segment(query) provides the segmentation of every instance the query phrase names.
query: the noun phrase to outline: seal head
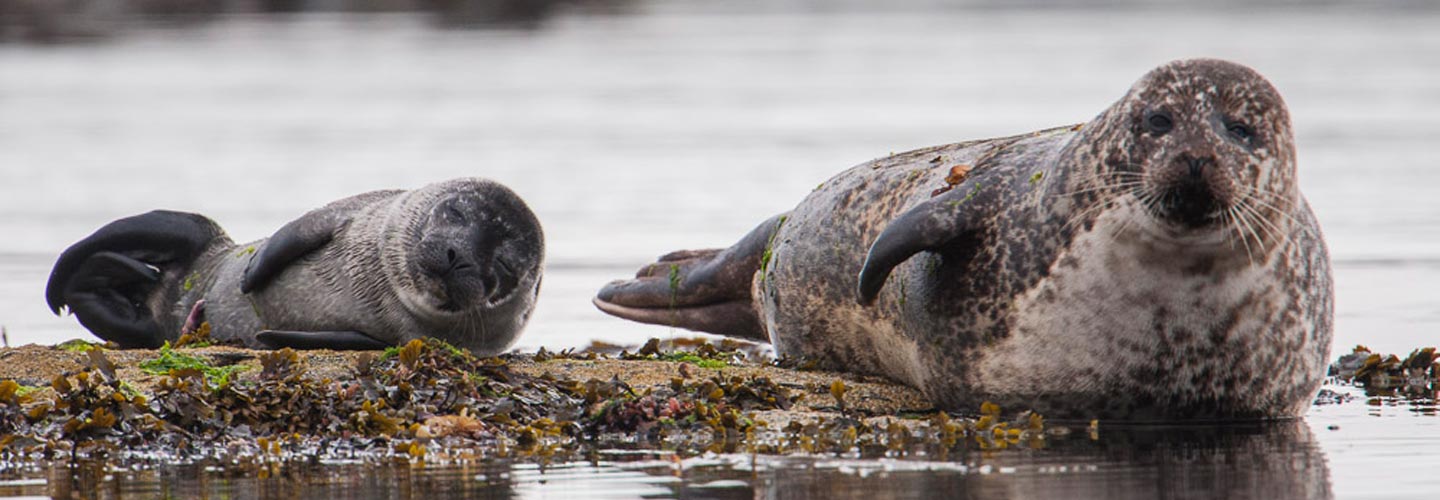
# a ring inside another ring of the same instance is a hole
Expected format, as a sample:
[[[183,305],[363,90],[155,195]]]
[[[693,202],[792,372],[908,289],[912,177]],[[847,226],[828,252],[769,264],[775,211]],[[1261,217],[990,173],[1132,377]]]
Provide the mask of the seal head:
[[[1248,247],[1250,258],[1263,253],[1278,240],[1274,230],[1299,199],[1292,132],[1288,112],[1278,92],[1267,80],[1250,68],[1220,60],[1201,59],[1180,61],[1157,68],[1141,79],[1121,101],[1094,121],[1093,129],[1083,133],[1080,144],[1091,142],[1102,148],[1103,158],[1089,158],[1080,150],[1077,166],[1094,165],[1094,177],[1077,182],[1077,189],[1090,189],[1098,199],[1114,191],[1116,196],[1133,195],[1157,221],[1157,225],[1176,237],[1218,231],[1227,235],[1226,241]]]
[[[541,279],[541,268],[544,252],[543,234],[537,218],[512,191],[497,184],[440,183],[415,192],[401,202],[399,211],[407,216],[391,217],[382,244],[382,258],[385,274],[406,310],[421,322],[435,328],[449,328],[446,340],[479,352],[498,353],[511,344],[519,330],[530,314]]]

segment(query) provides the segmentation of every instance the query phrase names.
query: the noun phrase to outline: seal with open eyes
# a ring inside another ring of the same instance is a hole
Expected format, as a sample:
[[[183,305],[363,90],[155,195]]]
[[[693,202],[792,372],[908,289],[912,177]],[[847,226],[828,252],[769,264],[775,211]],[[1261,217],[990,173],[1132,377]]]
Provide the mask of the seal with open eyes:
[[[825,367],[880,374],[922,390],[942,409],[972,410],[987,399],[1010,408],[1032,408],[1050,417],[1143,420],[1208,420],[1293,417],[1305,411],[1322,380],[1331,337],[1333,308],[1330,262],[1316,220],[1298,188],[1292,132],[1287,109],[1273,86],[1253,70],[1233,63],[1206,59],[1171,62],[1148,73],[1121,99],[1089,123],[1010,137],[960,143],[903,153],[851,168],[826,182],[790,212],[765,222],[729,249],[675,252],[642,269],[635,279],[610,283],[594,300],[602,311],[627,319],[773,342],[780,354],[809,358]]]
[[[213,221],[197,214],[157,211],[114,221],[64,251],[53,269],[46,291],[48,305],[58,314],[66,306],[92,333],[125,347],[155,347],[208,320],[213,340],[261,348],[378,349],[429,335],[486,356],[499,353],[514,343],[533,310],[541,279],[544,244],[538,219],[518,196],[503,185],[485,179],[463,178],[433,184],[411,191],[375,191],[336,201],[290,222],[268,239],[236,246]]]

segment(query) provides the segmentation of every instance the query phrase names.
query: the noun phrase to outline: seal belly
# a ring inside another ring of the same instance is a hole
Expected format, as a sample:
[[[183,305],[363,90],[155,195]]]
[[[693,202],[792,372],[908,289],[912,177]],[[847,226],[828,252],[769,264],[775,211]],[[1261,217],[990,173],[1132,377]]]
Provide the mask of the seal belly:
[[[247,294],[241,292],[241,282],[255,246],[262,242],[256,242],[234,248],[216,258],[213,280],[205,294],[205,318],[212,326],[211,335],[216,341],[242,344],[253,349],[266,347],[255,338],[257,332],[269,329],[304,331],[363,331],[357,325],[375,325],[375,315],[361,306],[352,293],[330,278],[330,266],[316,261],[331,258],[322,250],[300,259],[288,267],[263,290]]]
[[[1286,371],[1306,363],[1291,363],[1285,353],[1298,352],[1305,338],[1287,338],[1271,327],[1290,299],[1267,266],[1250,265],[1243,254],[1234,259],[1217,261],[1210,252],[1167,247],[1147,239],[1131,209],[1118,208],[1097,220],[1091,231],[1079,235],[1056,259],[1048,276],[1017,297],[1011,335],[977,352],[972,384],[977,396],[1033,408],[1061,418],[1068,413],[1104,418],[1148,419],[1252,417],[1285,413],[1293,382]]]

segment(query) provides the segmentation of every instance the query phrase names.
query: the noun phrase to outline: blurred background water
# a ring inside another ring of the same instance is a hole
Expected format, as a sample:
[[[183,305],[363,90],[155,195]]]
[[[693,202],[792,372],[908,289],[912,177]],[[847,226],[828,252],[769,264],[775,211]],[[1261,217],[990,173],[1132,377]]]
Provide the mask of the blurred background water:
[[[526,198],[545,226],[549,252],[540,306],[519,348],[582,346],[594,338],[626,344],[674,332],[607,318],[588,303],[597,288],[672,249],[727,246],[763,219],[791,207],[815,186],[842,169],[891,152],[1086,121],[1119,97],[1144,72],[1171,59],[1202,56],[1234,59],[1266,74],[1286,98],[1294,118],[1302,187],[1321,220],[1337,270],[1337,354],[1360,342],[1389,353],[1435,344],[1440,324],[1440,128],[1440,6],[1421,0],[1354,2],[1237,2],[1121,1],[1095,5],[1077,1],[902,1],[432,0],[0,0],[0,130],[0,319],[13,345],[90,336],[71,318],[50,315],[41,296],[50,267],[61,250],[112,219],[162,207],[212,216],[238,241],[265,237],[284,223],[329,201],[372,189],[415,187],[454,176],[487,176],[509,185]],[[1331,467],[1335,478],[1360,477],[1388,466],[1367,451],[1372,439],[1389,443],[1375,453],[1411,452],[1429,441],[1394,443],[1432,424],[1408,418],[1400,436],[1375,423],[1327,448],[1331,457],[1363,457],[1364,467]]]

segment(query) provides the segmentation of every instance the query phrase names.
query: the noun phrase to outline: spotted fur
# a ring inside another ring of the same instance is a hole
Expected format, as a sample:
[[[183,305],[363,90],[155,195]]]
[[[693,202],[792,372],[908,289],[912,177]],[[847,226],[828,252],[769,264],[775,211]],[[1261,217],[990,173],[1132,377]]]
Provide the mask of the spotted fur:
[[[1331,337],[1333,311],[1330,263],[1320,230],[1297,185],[1293,140],[1287,108],[1272,85],[1251,69],[1228,62],[1202,59],[1171,62],[1147,74],[1119,101],[1088,123],[1017,136],[932,147],[879,159],[840,173],[800,203],[774,235],[769,265],[752,282],[759,317],[779,353],[816,359],[828,367],[880,374],[921,389],[943,408],[972,409],[985,399],[1013,408],[1032,408],[1054,417],[1154,420],[1295,417],[1302,413],[1321,382]],[[926,203],[938,215],[927,222],[958,236],[895,267],[871,306],[855,301],[856,277],[872,244],[895,218]],[[1204,187],[1210,204],[1190,208],[1166,198],[1182,181]],[[966,179],[943,194],[932,195],[957,163],[974,166]],[[1161,135],[1145,120],[1159,111],[1169,115],[1172,127]],[[1175,222],[1181,209],[1202,227]],[[961,218],[974,222],[962,228],[946,226]]]

